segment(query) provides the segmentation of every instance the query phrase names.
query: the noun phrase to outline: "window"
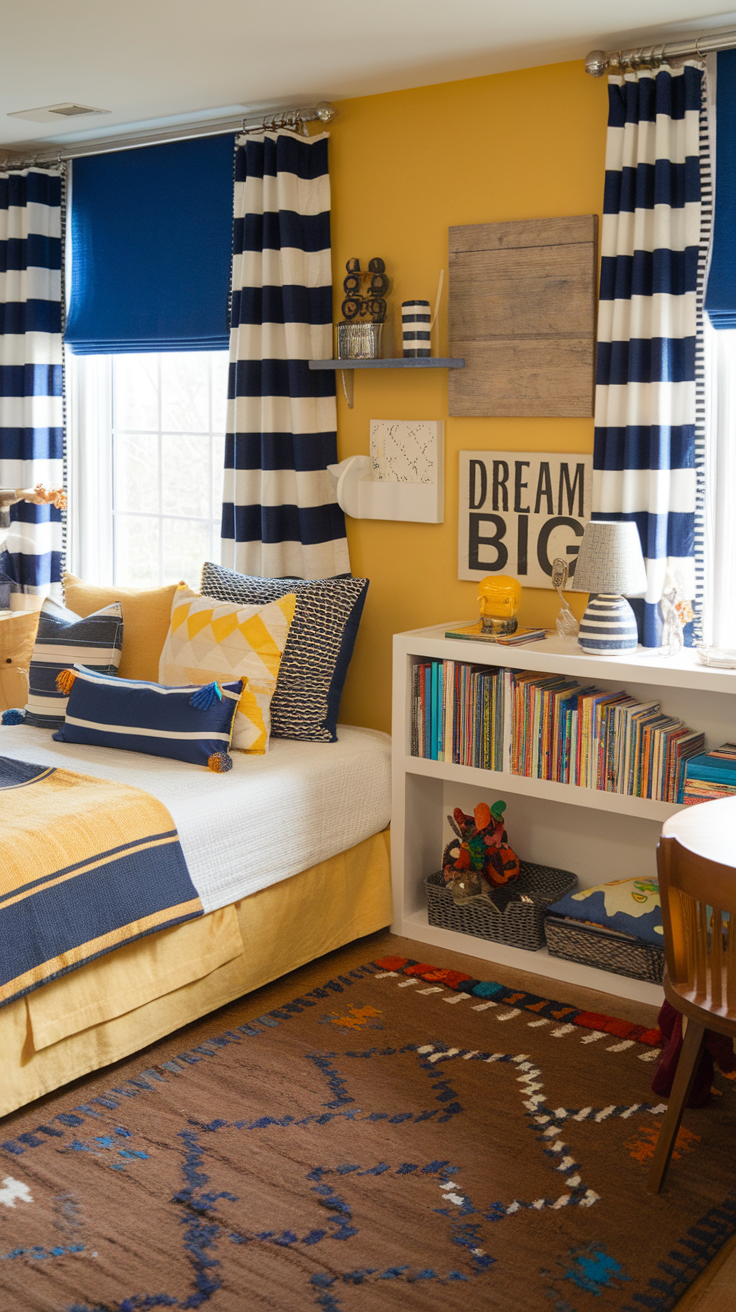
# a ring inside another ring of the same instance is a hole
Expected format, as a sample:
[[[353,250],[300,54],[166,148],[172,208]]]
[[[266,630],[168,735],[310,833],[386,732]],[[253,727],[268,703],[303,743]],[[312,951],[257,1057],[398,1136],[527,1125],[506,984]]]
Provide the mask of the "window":
[[[227,396],[228,357],[226,350],[67,356],[70,447],[70,561],[72,571],[99,583],[149,587],[183,579],[197,587],[204,559],[219,559],[219,549]]]
[[[736,521],[734,517],[734,491],[736,487],[736,329],[712,329],[706,317],[704,331],[707,409],[705,459],[705,502],[703,556],[704,594],[704,615],[703,636],[706,643],[732,650],[736,649],[736,607],[733,602],[736,583]]]

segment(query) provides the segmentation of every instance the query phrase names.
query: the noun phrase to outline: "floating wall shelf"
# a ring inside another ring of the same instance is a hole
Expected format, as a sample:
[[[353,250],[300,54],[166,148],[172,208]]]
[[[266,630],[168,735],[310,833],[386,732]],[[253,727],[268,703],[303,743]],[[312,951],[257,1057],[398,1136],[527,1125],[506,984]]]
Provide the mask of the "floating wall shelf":
[[[344,392],[349,408],[353,408],[354,388],[354,369],[461,369],[465,367],[465,358],[422,357],[412,358],[397,357],[384,359],[321,359],[308,361],[310,370],[324,370],[341,371]]]

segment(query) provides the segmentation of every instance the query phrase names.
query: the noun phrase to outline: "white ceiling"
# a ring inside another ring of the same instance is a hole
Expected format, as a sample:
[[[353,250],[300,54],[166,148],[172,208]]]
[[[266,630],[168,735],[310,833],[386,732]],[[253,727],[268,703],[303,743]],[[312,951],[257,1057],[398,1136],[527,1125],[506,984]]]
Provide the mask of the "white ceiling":
[[[69,142],[121,131],[123,127],[166,126],[212,116],[236,115],[244,108],[334,100],[582,57],[592,48],[614,49],[651,40],[671,39],[673,34],[736,26],[734,11],[712,14],[713,0],[563,0],[375,0],[369,4],[346,0],[113,0],[0,0],[0,142],[11,147],[34,141]],[[112,112],[76,120],[74,132],[68,120],[50,126],[7,116],[13,112],[70,101],[104,108]]]

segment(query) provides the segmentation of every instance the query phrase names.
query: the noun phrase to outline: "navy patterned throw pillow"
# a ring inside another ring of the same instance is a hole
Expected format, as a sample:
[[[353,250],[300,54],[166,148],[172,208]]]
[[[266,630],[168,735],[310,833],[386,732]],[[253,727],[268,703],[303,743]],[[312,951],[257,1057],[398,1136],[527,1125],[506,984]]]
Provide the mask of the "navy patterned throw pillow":
[[[369,583],[367,579],[342,578],[313,580],[263,578],[244,575],[207,561],[202,568],[201,594],[220,600],[249,604],[264,604],[292,592],[296,594],[296,608],[279,669],[277,685],[271,704],[271,732],[272,736],[314,742],[334,742],[341,694],[352,654]]]
[[[61,672],[77,662],[98,673],[116,676],[120,661],[123,637],[122,604],[116,602],[84,618],[47,598],[41,609],[37,634],[29,671],[29,691],[24,722],[34,727],[55,729],[63,725],[68,697],[58,689],[56,679]]]

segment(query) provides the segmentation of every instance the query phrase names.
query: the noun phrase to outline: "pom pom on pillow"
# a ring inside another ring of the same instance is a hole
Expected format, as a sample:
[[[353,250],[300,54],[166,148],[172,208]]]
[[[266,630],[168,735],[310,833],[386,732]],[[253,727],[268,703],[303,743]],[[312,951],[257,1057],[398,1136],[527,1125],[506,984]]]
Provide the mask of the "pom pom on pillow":
[[[19,708],[12,708],[5,710],[2,714],[1,721],[3,726],[10,726],[19,724],[23,722],[25,718],[25,711]]]

